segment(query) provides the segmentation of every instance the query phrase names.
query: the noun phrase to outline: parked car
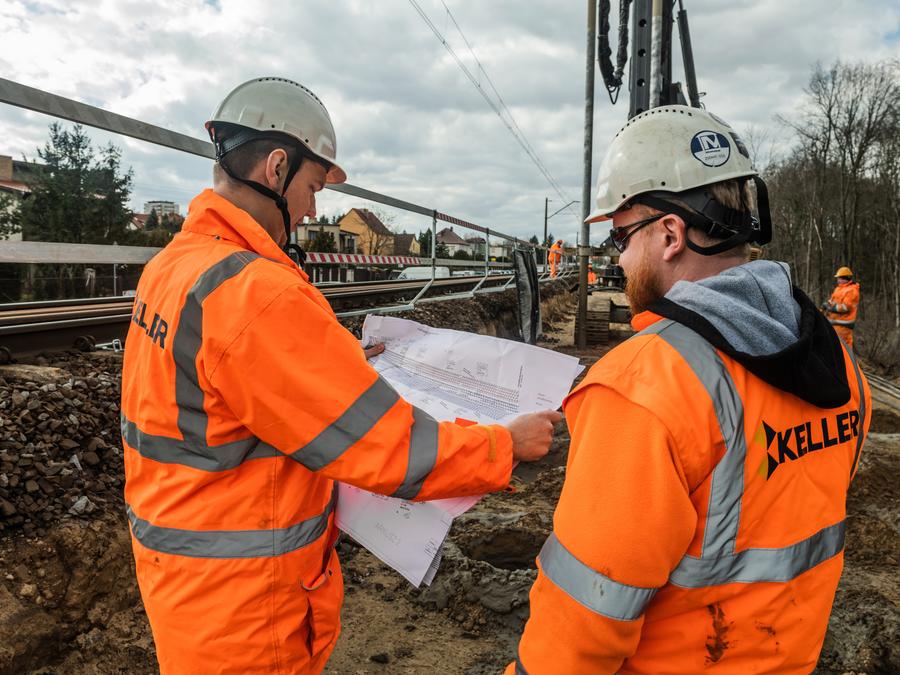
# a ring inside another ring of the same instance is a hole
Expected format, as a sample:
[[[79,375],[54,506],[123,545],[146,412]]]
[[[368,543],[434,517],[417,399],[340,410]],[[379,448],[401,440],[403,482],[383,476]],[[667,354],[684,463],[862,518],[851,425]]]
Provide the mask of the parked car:
[[[429,266],[414,266],[403,269],[395,278],[399,280],[424,279],[429,279],[432,275],[432,268]],[[435,278],[448,278],[451,276],[449,268],[439,266],[434,268],[434,274]]]

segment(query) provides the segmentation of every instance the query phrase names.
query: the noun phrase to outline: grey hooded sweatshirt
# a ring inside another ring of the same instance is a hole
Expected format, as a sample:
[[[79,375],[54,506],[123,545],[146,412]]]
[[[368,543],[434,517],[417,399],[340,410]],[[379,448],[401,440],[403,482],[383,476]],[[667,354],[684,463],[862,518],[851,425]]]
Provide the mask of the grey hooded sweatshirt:
[[[651,311],[689,327],[769,384],[822,408],[830,408],[844,405],[850,397],[842,348],[834,330],[808,297],[792,284],[789,267],[786,263],[758,260],[728,269],[716,275],[694,282],[678,281],[663,298],[650,306]]]

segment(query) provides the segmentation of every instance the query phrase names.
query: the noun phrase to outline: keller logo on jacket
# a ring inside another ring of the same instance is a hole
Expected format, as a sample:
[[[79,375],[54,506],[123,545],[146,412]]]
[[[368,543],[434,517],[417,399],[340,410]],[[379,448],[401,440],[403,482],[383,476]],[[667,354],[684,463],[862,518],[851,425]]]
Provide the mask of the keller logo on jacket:
[[[760,475],[765,471],[767,481],[776,469],[788,460],[793,461],[803,458],[807,454],[848,442],[859,435],[859,423],[860,415],[856,409],[829,416],[824,416],[818,420],[809,420],[795,426],[790,426],[782,431],[777,431],[763,420],[756,439],[761,440],[761,431],[765,434],[767,458],[760,467]]]
[[[168,333],[168,322],[157,313],[154,314],[149,327],[146,322],[147,314],[147,303],[136,297],[131,321],[143,330],[146,335],[151,339],[152,343],[165,350],[165,344]]]

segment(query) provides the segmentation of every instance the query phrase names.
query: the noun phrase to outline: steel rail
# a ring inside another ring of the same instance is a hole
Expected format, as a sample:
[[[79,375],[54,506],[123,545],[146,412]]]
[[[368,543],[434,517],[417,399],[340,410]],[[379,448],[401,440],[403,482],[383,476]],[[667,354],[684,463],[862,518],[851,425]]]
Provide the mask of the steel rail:
[[[873,399],[886,406],[891,408],[896,411],[900,412],[900,387],[886,379],[876,375],[867,373],[866,376],[870,385],[871,394]]]
[[[123,338],[132,317],[133,298],[124,296],[91,299],[31,302],[0,305],[0,363],[18,356],[69,348],[77,346],[88,349],[99,343]],[[436,279],[379,281],[319,287],[319,289],[336,310],[350,306],[347,310],[337,312],[339,316],[398,311],[408,305],[367,306],[359,309],[360,302],[410,297],[429,287],[436,294],[423,299],[430,302],[450,300],[469,296],[469,290],[459,294],[459,290],[485,283],[490,287],[480,289],[480,293],[496,292],[503,289],[514,276],[510,274],[489,275],[487,282],[482,275]]]

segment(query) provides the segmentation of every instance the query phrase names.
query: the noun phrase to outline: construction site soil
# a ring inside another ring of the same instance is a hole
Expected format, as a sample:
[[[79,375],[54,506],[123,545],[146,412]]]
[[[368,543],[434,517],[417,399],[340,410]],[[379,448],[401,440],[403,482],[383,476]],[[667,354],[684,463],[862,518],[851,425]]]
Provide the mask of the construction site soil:
[[[108,675],[157,672],[151,633],[136,585],[122,495],[123,475],[118,409],[121,354],[98,352],[43,355],[27,363],[0,368],[0,673]],[[325,672],[330,674],[439,672],[467,674],[497,673],[514,657],[517,639],[528,615],[528,593],[535,576],[535,558],[552,525],[552,514],[564,479],[568,432],[560,423],[549,455],[541,462],[516,468],[513,491],[489,495],[455,522],[445,547],[443,564],[432,586],[416,589],[348,538],[338,545],[346,583],[342,636]],[[900,546],[900,416],[876,406],[870,435],[849,498],[845,567],[817,673],[900,673],[900,584],[896,583]],[[475,300],[430,304],[406,316],[428,324],[506,336],[515,335],[515,299],[507,292]],[[578,356],[589,366],[607,350],[573,348],[573,299],[560,288],[544,294],[544,346]],[[358,319],[347,326],[359,329]]]

